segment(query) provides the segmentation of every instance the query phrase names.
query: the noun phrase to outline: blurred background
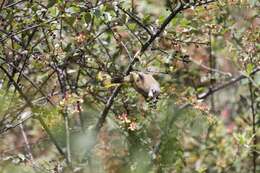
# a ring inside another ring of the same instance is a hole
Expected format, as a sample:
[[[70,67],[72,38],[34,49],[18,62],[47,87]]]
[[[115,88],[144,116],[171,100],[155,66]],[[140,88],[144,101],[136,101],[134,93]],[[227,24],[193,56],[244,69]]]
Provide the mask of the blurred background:
[[[192,173],[256,173],[260,171],[260,127],[260,91],[260,3],[256,0],[185,1],[171,0],[160,1],[154,0],[98,0],[94,1],[78,0],[0,0],[0,173],[59,173],[64,172],[87,173]],[[123,77],[127,70],[151,73],[161,85],[161,93],[156,108],[151,108],[144,98],[134,90],[131,84],[115,85],[103,85],[104,78]],[[137,52],[141,52],[136,61],[133,61]],[[107,75],[99,77],[101,72]]]

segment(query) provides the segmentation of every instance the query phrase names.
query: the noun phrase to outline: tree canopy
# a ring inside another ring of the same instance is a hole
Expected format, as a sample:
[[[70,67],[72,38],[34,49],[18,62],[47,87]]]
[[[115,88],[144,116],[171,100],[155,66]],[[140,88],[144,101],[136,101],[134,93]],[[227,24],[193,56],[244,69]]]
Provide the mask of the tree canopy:
[[[130,172],[145,173],[161,172],[184,173],[196,172],[201,173],[219,173],[260,172],[259,117],[260,99],[260,3],[256,0],[167,0],[163,1],[151,0],[30,0],[0,0],[0,170],[4,173],[53,172],[98,173],[102,172],[115,173],[126,173]],[[150,107],[145,98],[133,88],[132,83],[103,83],[109,79],[127,77],[132,72],[141,72],[152,75],[160,85],[161,92],[156,107]]]

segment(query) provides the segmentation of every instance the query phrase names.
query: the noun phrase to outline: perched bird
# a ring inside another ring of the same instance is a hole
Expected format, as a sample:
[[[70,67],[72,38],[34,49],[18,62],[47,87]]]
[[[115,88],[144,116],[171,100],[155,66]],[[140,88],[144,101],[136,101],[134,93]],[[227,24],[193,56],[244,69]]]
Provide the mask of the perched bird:
[[[160,85],[155,79],[152,74],[141,72],[129,72],[131,73],[127,76],[123,78],[115,78],[111,79],[111,82],[114,83],[131,83],[134,89],[144,97],[149,104],[150,102],[150,106],[155,107],[160,93]]]

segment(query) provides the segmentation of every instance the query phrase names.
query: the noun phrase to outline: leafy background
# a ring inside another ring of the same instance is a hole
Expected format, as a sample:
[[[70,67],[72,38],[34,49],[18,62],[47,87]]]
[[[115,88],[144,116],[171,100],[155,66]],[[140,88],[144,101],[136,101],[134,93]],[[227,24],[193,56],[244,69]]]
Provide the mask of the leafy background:
[[[214,1],[197,5],[186,1],[133,0],[129,1],[105,0],[90,1],[76,0],[55,0],[29,1],[1,0],[0,5],[0,137],[0,172],[6,173],[17,172],[21,173],[36,172],[107,172],[111,173],[128,172],[167,172],[229,173],[260,172],[259,118],[260,96],[259,88],[260,84],[260,19],[259,2],[255,0],[243,1],[232,0]],[[129,67],[133,70],[148,72],[153,72],[155,77],[160,82],[162,92],[156,109],[151,109],[142,97],[129,85],[107,87],[103,85],[98,76],[100,72],[115,77],[124,76]],[[167,19],[181,1],[184,8],[167,23]],[[166,24],[167,28],[161,27]]]

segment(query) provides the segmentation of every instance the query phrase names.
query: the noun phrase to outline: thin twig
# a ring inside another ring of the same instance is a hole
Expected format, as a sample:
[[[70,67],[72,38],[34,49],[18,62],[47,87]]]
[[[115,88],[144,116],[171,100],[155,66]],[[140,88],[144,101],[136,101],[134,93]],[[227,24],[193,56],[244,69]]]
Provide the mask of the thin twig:
[[[252,82],[250,82],[249,84],[250,98],[251,102],[250,109],[251,107],[252,121],[252,125],[253,141],[253,145],[252,150],[253,148],[252,152],[253,156],[252,160],[253,164],[253,173],[256,173],[256,167],[257,163],[256,165],[257,156],[256,147],[257,143],[256,128],[256,112],[254,104],[255,104],[254,94]]]
[[[37,28],[45,24],[51,23],[52,22],[56,20],[56,19],[57,18],[53,19],[49,21],[48,21],[38,24],[25,28],[21,30],[17,31],[16,32],[7,34],[7,36],[1,39],[0,42],[3,42],[7,39],[11,37],[16,36],[16,35],[30,30],[33,29]]]
[[[48,98],[49,97],[45,95],[41,89],[41,87],[38,87],[28,76],[24,74],[24,73],[21,69],[21,75],[33,86],[36,90],[36,92],[32,95],[36,95],[36,93],[40,92],[41,95],[53,106],[54,106],[53,102]],[[13,68],[19,71],[19,69],[15,66],[12,64],[7,64],[13,67],[11,68]],[[17,82],[18,84],[18,81]]]
[[[143,54],[153,42],[156,38],[160,36],[160,34],[164,31],[167,26],[176,15],[183,10],[189,8],[188,6],[182,7],[184,6],[180,3],[178,3],[176,7],[164,21],[160,27],[154,35],[150,37],[150,38],[141,48],[135,55],[127,68],[125,72],[125,75],[128,75],[132,69],[132,67],[136,62],[138,58],[136,57],[141,56],[143,55]],[[121,85],[119,85],[113,90],[112,94],[108,100],[105,107],[102,112],[98,121],[95,127],[96,133],[96,134],[99,132],[105,121],[108,113],[114,101],[114,99],[118,94],[121,88]],[[215,2],[215,0],[210,0],[207,2],[198,2],[196,5],[196,6],[203,5],[213,2]]]
[[[20,87],[16,82],[5,69],[1,65],[0,68],[6,75],[13,84],[13,85],[15,88],[19,93],[21,97],[25,100],[26,104],[26,106],[29,106],[33,111],[34,107],[34,106],[30,99],[24,94]],[[45,123],[42,117],[40,116],[35,117],[39,120],[42,126],[50,138],[52,142],[53,142],[60,154],[64,156],[64,153],[60,146],[59,147],[58,143],[52,134],[50,130],[46,124]]]
[[[66,107],[63,113],[65,125],[66,139],[66,156],[67,164],[70,165],[71,165],[71,150],[70,141],[71,143],[70,133],[69,120],[67,108]]]
[[[178,4],[178,5],[175,9],[165,20],[157,32],[147,41],[135,55],[127,68],[125,72],[125,75],[128,75],[132,69],[132,67],[135,63],[139,55],[141,56],[148,48],[152,43],[163,31],[170,22],[182,9],[182,8],[181,4]],[[96,133],[98,133],[103,125],[106,119],[108,113],[114,101],[114,99],[118,94],[121,88],[121,85],[119,85],[113,90],[112,94],[108,100],[105,106],[95,127]]]
[[[5,6],[1,9],[6,9],[14,6],[27,0],[21,0],[16,2],[15,2],[11,4]]]
[[[24,43],[15,35],[11,37],[14,41],[16,41],[19,45],[24,46]],[[0,33],[1,32],[7,35],[9,34],[6,30],[0,29]]]
[[[70,133],[69,121],[68,112],[68,108],[66,104],[66,102],[61,112],[63,116],[64,120],[65,129],[66,137],[66,154],[65,156],[67,164],[71,169],[71,156]],[[53,66],[52,66],[53,68],[56,72],[58,79],[60,87],[60,88],[62,95],[62,99],[65,100],[67,99],[66,84],[66,77],[65,70],[64,68],[60,68],[57,64],[58,63],[56,59],[54,57],[53,60],[55,62]]]
[[[212,68],[205,65],[200,62],[196,62],[198,61],[191,59],[193,58],[188,59],[195,64],[205,69],[210,71],[211,72],[219,73],[220,74],[230,77],[232,77],[232,74],[231,73],[222,71],[215,68]]]
[[[5,0],[3,0],[1,3],[0,8],[0,13],[5,3]]]
[[[111,27],[107,24],[108,29],[109,28],[113,35],[114,39],[118,41],[125,50],[130,61],[132,58],[132,57],[128,49],[121,39],[118,39],[117,37],[117,33],[113,31]]]
[[[141,27],[151,36],[153,35],[152,31],[151,31],[140,21],[132,14],[124,9],[119,5],[117,5],[118,8],[126,14],[136,23]]]
[[[206,92],[202,94],[197,97],[199,99],[205,99],[209,96],[216,92],[225,88],[243,79],[248,78],[248,77],[242,74],[240,75],[239,76],[228,81],[213,88],[208,88],[210,89]],[[250,76],[256,74],[259,70],[260,72],[260,67],[255,68],[251,73]]]
[[[35,163],[34,157],[33,157],[30,145],[25,131],[23,125],[23,123],[22,123],[18,126],[20,126],[21,131],[25,144],[26,149],[29,157],[30,162],[34,165]]]

